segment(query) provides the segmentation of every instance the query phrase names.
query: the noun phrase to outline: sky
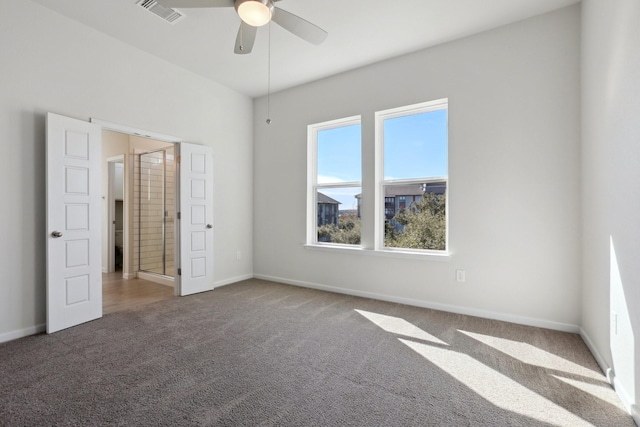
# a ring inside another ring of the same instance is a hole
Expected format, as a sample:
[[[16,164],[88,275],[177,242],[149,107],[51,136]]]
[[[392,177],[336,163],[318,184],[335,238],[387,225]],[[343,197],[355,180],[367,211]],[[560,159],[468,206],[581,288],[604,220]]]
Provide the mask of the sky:
[[[386,119],[384,123],[384,180],[396,179],[427,178],[447,175],[447,114],[446,109]],[[318,131],[318,183],[361,182],[361,127],[359,124]],[[322,189],[321,192],[341,202],[340,210],[356,209],[355,195],[361,192],[361,187],[346,187],[342,188]]]

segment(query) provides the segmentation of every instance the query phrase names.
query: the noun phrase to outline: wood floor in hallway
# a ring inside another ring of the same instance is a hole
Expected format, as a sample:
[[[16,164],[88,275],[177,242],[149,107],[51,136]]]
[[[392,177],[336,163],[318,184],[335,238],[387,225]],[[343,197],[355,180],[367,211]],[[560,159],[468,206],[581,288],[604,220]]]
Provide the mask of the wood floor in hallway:
[[[127,280],[122,278],[122,272],[118,271],[113,273],[103,274],[103,315],[136,306],[143,305],[174,297],[174,291],[172,287],[137,278]]]

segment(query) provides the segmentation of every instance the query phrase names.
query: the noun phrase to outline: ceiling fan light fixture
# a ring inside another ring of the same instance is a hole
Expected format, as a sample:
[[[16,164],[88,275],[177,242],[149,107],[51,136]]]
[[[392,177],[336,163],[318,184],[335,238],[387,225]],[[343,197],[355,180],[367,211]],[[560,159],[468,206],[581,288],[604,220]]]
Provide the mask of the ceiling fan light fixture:
[[[271,20],[273,9],[273,5],[271,0],[240,0],[235,3],[236,10],[241,19],[247,24],[256,27],[262,26],[266,24]]]

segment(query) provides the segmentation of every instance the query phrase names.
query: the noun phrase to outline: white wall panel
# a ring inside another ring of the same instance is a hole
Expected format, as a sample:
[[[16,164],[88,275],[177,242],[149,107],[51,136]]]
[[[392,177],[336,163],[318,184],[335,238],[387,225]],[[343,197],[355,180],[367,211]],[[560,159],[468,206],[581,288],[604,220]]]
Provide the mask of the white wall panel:
[[[583,51],[582,61],[583,79],[582,117],[583,225],[583,273],[582,324],[583,330],[604,368],[611,368],[615,376],[616,389],[626,405],[632,409],[636,422],[640,424],[640,304],[640,264],[638,260],[640,256],[640,122],[640,51],[637,44],[640,39],[640,3],[635,0],[585,0],[582,7]]]
[[[0,336],[15,337],[38,329],[45,320],[45,115],[48,111],[87,121],[92,117],[159,133],[181,137],[188,141],[213,147],[215,155],[215,195],[220,202],[215,204],[216,238],[215,282],[226,282],[252,273],[252,102],[248,97],[156,58],[29,1],[3,3],[6,23],[0,26],[0,56],[14,60],[0,62],[0,71],[4,84],[0,85],[0,140],[4,151],[0,179],[4,186],[0,216],[4,229],[0,243],[0,269],[4,272],[0,284]],[[70,155],[82,155],[79,139],[69,150]],[[87,185],[75,180],[70,182],[70,190],[79,191]],[[243,259],[236,261],[237,249],[242,250]]]
[[[363,295],[376,295],[399,300],[459,307],[478,313],[493,313],[534,323],[575,330],[580,321],[580,20],[579,5],[329,78],[271,95],[271,125],[266,125],[266,98],[255,100],[254,273],[300,283],[318,284]],[[449,154],[450,260],[444,261],[380,257],[305,249],[306,187],[306,125],[362,114],[363,150],[363,240],[366,246],[373,247],[374,111],[443,98],[449,98]],[[455,269],[466,269],[466,283],[455,283]]]

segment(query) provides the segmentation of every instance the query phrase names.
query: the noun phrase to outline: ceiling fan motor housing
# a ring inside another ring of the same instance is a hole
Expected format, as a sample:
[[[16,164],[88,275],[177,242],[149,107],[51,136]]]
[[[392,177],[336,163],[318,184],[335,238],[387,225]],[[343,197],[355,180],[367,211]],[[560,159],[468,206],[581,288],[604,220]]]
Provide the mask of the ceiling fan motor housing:
[[[273,16],[274,6],[271,0],[236,0],[234,6],[238,14],[246,24],[256,27],[262,26],[268,23]]]

